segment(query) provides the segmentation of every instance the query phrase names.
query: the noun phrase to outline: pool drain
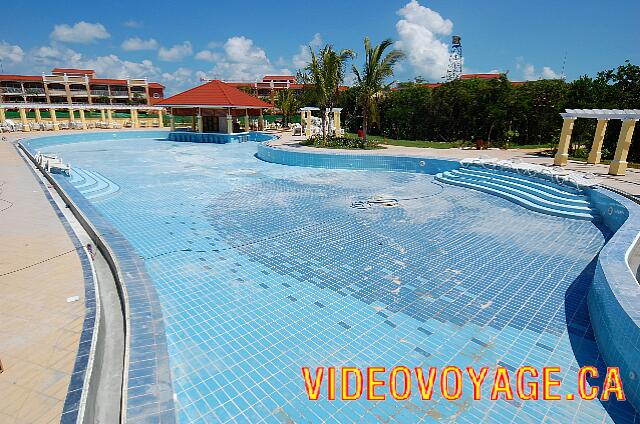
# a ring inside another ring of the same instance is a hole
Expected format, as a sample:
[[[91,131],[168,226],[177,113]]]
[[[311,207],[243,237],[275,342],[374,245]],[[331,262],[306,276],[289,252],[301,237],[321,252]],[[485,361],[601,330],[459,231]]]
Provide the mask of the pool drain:
[[[380,196],[374,196],[367,199],[357,200],[352,202],[351,207],[355,209],[368,209],[373,206],[388,207],[395,207],[399,204],[397,199]]]

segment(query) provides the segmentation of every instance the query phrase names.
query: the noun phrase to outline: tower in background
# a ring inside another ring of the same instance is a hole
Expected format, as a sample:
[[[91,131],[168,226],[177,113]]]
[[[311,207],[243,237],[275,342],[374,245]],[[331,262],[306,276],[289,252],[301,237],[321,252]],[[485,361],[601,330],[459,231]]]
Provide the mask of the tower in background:
[[[449,82],[458,79],[462,76],[462,69],[463,61],[461,41],[461,37],[454,35],[452,38],[452,42],[449,53],[449,60],[447,72],[444,78],[446,82]]]

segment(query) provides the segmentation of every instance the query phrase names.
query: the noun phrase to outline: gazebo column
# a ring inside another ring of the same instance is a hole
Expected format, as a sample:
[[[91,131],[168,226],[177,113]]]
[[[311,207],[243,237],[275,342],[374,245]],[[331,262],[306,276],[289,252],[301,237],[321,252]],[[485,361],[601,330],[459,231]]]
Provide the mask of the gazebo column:
[[[158,122],[159,128],[164,128],[163,115],[163,111],[164,110],[160,109],[158,111]]]
[[[29,126],[26,114],[26,109],[24,108],[19,108],[19,112],[22,124],[23,124],[23,131],[28,132],[30,131],[30,126]]]
[[[0,108],[0,122],[4,122],[6,119],[5,111],[4,108]]]
[[[81,123],[82,125],[82,129],[84,130],[88,129],[87,128],[85,117],[84,109],[79,109]]]
[[[307,111],[306,118],[306,122],[305,135],[307,138],[311,137],[312,133],[312,116],[311,111]]]
[[[49,112],[53,127],[54,132],[55,131],[59,130],[59,127],[57,121],[56,111],[54,108],[50,108],[49,111]]]
[[[40,109],[36,108],[35,110],[34,108],[35,114],[35,118],[37,123],[41,123],[42,119],[41,116]]]
[[[558,148],[554,161],[554,165],[561,166],[565,166],[568,161],[568,153],[571,136],[574,125],[576,118],[574,117],[563,117],[563,124],[560,137]]]
[[[626,161],[634,130],[636,119],[624,119],[622,122],[622,127],[619,136],[616,149],[613,160],[610,165],[609,172],[610,175],[624,175],[627,167],[627,163]]]
[[[258,120],[258,130],[262,131],[263,129],[264,131],[264,119],[262,109],[260,109],[260,114]]]
[[[229,134],[233,133],[233,118],[229,109],[226,116],[227,129],[227,133]]]
[[[246,133],[247,132],[250,131],[249,122],[249,120],[248,109],[245,109],[244,125],[244,129]]]
[[[600,163],[601,157],[601,151],[608,122],[608,119],[598,119],[593,141],[589,155],[586,163],[592,164],[596,164]]]

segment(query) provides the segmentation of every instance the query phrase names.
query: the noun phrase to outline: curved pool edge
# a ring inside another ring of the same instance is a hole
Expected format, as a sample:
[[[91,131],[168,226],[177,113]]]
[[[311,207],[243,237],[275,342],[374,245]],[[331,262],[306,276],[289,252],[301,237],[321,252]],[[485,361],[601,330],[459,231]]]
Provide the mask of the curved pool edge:
[[[634,271],[637,267],[640,248],[638,241],[640,237],[640,205],[627,197],[605,188],[592,190],[592,201],[600,209],[604,224],[613,231],[613,235],[602,248],[598,256],[593,282],[588,295],[588,306],[591,323],[596,341],[605,363],[609,366],[619,367],[626,397],[636,410],[640,412],[640,288]]]
[[[43,172],[46,178],[60,195],[106,259],[117,284],[125,320],[125,350],[123,379],[120,410],[122,422],[147,422],[151,420],[170,423],[177,421],[174,403],[171,373],[163,316],[157,293],[139,257],[127,239],[70,183],[64,179],[53,178],[50,174]],[[34,157],[37,148],[30,145],[32,141],[55,138],[77,139],[77,134],[25,138],[16,143],[35,165]],[[140,138],[160,136],[168,133],[165,131],[133,131],[116,133],[131,138]],[[110,140],[115,138],[108,132],[83,133],[89,137],[85,141]],[[93,386],[94,382],[82,383],[81,391],[86,394]]]
[[[603,219],[603,223],[612,234],[599,253],[593,282],[588,294],[589,313],[595,336],[596,342],[606,364],[614,364],[620,368],[626,396],[635,410],[640,411],[640,287],[632,268],[637,269],[640,262],[640,204],[606,187],[591,187],[585,189],[593,207],[599,211]],[[315,167],[332,169],[377,170],[434,174],[461,167],[461,160],[429,157],[379,155],[336,152],[313,152],[272,146],[267,142],[259,144],[256,157],[261,160],[282,165]],[[634,266],[630,266],[630,258],[634,258]]]

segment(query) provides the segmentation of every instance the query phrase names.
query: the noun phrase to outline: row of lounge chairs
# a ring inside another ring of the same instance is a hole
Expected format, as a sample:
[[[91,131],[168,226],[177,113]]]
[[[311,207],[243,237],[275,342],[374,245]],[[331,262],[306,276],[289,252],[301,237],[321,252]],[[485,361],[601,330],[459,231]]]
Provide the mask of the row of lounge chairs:
[[[98,128],[107,129],[134,128],[133,121],[125,121],[124,124],[116,121],[85,121],[86,129],[94,129]],[[24,123],[18,122],[8,119],[0,123],[0,133],[9,132],[20,132],[24,130]],[[49,121],[33,122],[28,123],[29,127],[31,131],[50,131],[54,130],[54,123]],[[83,129],[83,125],[81,121],[62,121],[57,121],[59,129],[64,130],[75,129],[79,130]],[[155,120],[151,122],[139,121],[140,128],[159,128],[159,122]]]
[[[71,166],[67,163],[66,165],[58,156],[49,154],[44,154],[38,151],[35,156],[36,162],[44,169],[48,172],[54,172],[63,173],[69,175],[71,170]]]

